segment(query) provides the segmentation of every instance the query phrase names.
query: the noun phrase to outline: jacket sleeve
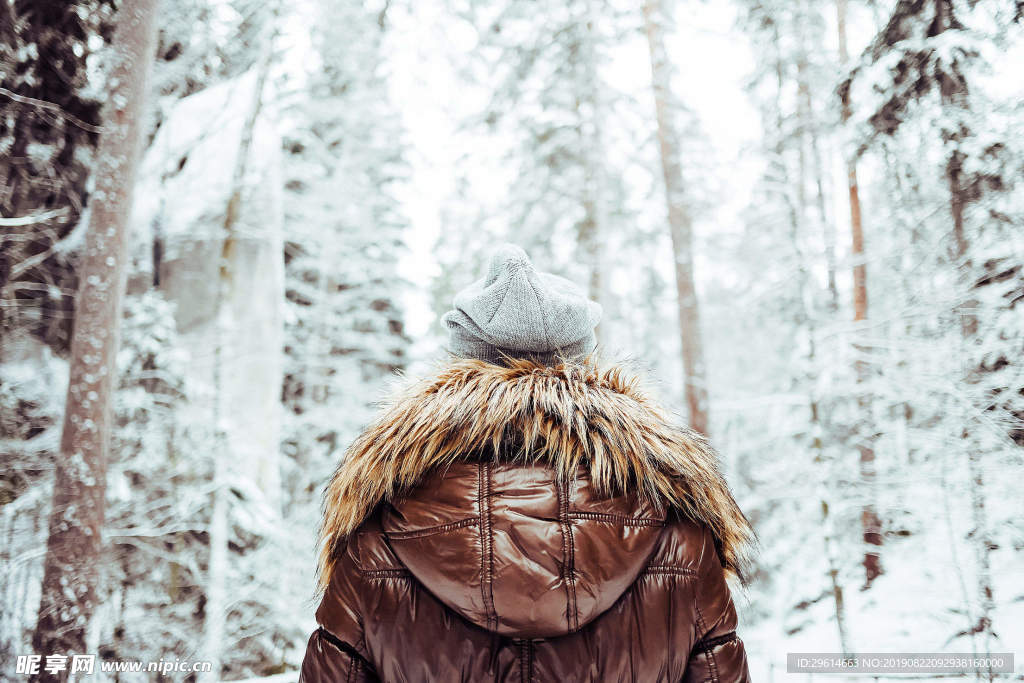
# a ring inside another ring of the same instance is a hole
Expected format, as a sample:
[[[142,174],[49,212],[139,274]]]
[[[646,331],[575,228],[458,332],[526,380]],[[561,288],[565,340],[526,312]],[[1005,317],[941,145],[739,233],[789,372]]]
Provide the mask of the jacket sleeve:
[[[750,677],[744,645],[736,634],[737,616],[723,569],[718,557],[710,530],[705,527],[695,593],[695,610],[698,639],[691,652],[683,683],[749,683]]]
[[[345,647],[343,641],[339,641],[322,627],[314,631],[309,640],[300,673],[299,683],[332,683],[340,681],[363,683],[377,683],[379,679],[365,659],[350,647]]]
[[[330,582],[315,616],[320,627],[310,636],[300,672],[299,683],[332,683],[336,681],[375,683],[379,680],[372,666],[368,660],[362,626],[360,596],[364,595],[363,578],[357,562],[351,553],[351,548],[347,548],[335,566]]]

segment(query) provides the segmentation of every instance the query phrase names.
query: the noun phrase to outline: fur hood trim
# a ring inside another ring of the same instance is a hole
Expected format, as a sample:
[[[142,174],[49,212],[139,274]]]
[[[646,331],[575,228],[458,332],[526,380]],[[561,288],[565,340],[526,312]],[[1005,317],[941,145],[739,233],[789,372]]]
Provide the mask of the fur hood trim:
[[[718,457],[703,436],[681,425],[642,391],[639,378],[620,364],[602,366],[590,357],[547,366],[525,359],[511,359],[507,367],[468,358],[445,362],[431,376],[404,382],[382,403],[383,409],[374,422],[353,441],[325,490],[318,575],[320,591],[326,590],[334,564],[347,539],[382,501],[392,501],[416,484],[428,471],[488,451],[505,461],[548,464],[567,479],[581,466],[589,467],[591,479],[600,496],[636,492],[660,510],[676,509],[686,516],[709,525],[725,567],[742,579],[749,560],[754,537],[750,524],[737,505],[719,469]]]

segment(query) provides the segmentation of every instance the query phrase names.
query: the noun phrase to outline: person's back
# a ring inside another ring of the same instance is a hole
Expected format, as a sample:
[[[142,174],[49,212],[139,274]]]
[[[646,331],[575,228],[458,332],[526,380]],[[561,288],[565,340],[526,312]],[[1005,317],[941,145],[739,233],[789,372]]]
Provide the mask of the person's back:
[[[717,469],[716,457],[701,436],[676,424],[638,390],[636,378],[620,366],[601,367],[590,355],[599,309],[561,279],[535,272],[520,249],[505,247],[497,253],[487,277],[456,298],[456,310],[446,315],[455,360],[397,394],[375,423],[356,440],[327,488],[320,572],[324,594],[302,668],[302,681],[748,681],[747,665],[725,576],[741,563],[752,533]],[[567,332],[551,345],[553,319]],[[537,303],[515,300],[528,287]],[[501,320],[511,302],[514,324]]]

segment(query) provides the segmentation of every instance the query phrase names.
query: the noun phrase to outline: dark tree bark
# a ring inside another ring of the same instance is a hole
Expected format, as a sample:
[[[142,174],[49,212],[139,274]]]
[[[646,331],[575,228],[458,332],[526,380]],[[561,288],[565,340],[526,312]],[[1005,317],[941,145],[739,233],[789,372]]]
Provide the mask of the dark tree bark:
[[[954,147],[947,159],[945,173],[949,191],[949,205],[953,228],[953,263],[967,280],[973,279],[974,270],[965,223],[965,209],[975,196],[970,187],[971,182],[965,178],[964,165],[968,155],[959,147],[972,133],[966,122],[970,119],[970,105],[967,95],[967,85],[963,78],[958,75],[940,77],[939,84],[944,106],[955,114],[956,124],[943,130],[943,138]],[[967,447],[967,460],[973,524],[971,535],[975,540],[973,547],[978,569],[977,583],[979,610],[977,621],[971,625],[971,632],[984,635],[986,642],[986,652],[995,635],[992,616],[995,606],[990,554],[995,545],[991,537],[987,517],[984,466],[979,448],[971,447],[970,421],[966,421],[960,438]],[[979,322],[976,311],[979,302],[971,296],[957,306],[961,334],[965,347],[972,344],[978,332]],[[931,27],[937,34],[958,27],[952,8],[939,1],[936,7],[936,16]],[[971,368],[964,379],[969,386],[980,382],[979,368]],[[994,673],[988,668],[986,672],[989,680],[994,680]],[[969,289],[974,294],[975,285]]]
[[[56,247],[78,223],[86,201],[86,185],[91,168],[89,152],[97,145],[101,103],[81,94],[86,82],[86,60],[90,52],[90,38],[106,34],[107,3],[102,0],[84,0],[80,2],[40,2],[36,0],[17,0],[0,2],[0,149],[4,150],[0,167],[0,220],[4,219],[0,237],[0,334],[25,329],[44,341],[62,356],[68,352],[73,316],[75,280],[74,258]]]
[[[678,132],[674,121],[670,86],[673,74],[673,68],[667,57],[664,32],[665,10],[662,0],[645,0],[643,12],[650,54],[659,143],[675,269],[686,401],[691,427],[705,435],[709,431],[709,405],[706,373],[700,324],[700,315],[695,283],[692,223],[686,203],[682,172]]]
[[[106,478],[122,299],[126,274],[128,223],[141,138],[148,74],[155,47],[155,15],[157,0],[126,0],[119,11],[115,45],[117,60],[110,77],[111,91],[103,116],[104,126],[97,157],[97,182],[80,271],[80,285],[76,302],[76,320],[72,339],[69,383],[60,452],[56,465],[53,499],[38,621],[33,637],[34,652],[42,654],[86,653],[86,633],[98,601],[101,576],[102,531],[105,508]],[[59,676],[43,673],[38,680],[60,680]]]
[[[964,143],[972,136],[968,82],[965,69],[979,55],[971,50],[958,52],[953,59],[937,61],[932,59],[934,47],[907,39],[923,33],[926,39],[933,39],[945,33],[966,30],[957,15],[958,7],[952,0],[898,0],[886,24],[872,42],[867,53],[874,61],[896,52],[899,58],[885,91],[887,97],[868,120],[878,135],[894,135],[907,117],[909,108],[927,95],[938,92],[944,111],[941,136],[949,152],[944,170],[949,196],[949,208],[952,225],[951,262],[963,279],[968,293],[955,309],[965,350],[973,344],[978,330],[978,319],[974,310],[978,303],[971,295],[977,285],[964,212],[970,203],[979,200],[982,190],[975,178],[964,172],[972,146]],[[985,483],[981,454],[970,444],[972,416],[965,414],[965,423],[959,435],[966,448],[973,521],[972,535],[978,570],[978,597],[980,614],[967,633],[984,635],[987,649],[995,635],[993,627],[994,593],[991,578],[990,554],[993,547],[985,507]],[[979,367],[969,368],[963,380],[966,385],[977,384]],[[849,93],[848,81],[841,90]],[[994,674],[987,669],[990,680]]]

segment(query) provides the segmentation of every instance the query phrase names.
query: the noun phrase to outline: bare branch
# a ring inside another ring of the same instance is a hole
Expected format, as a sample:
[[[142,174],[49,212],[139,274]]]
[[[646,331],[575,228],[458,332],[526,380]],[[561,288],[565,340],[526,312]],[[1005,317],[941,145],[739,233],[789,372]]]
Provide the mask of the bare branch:
[[[10,218],[6,218],[0,217],[0,227],[20,227],[43,223],[55,218],[60,218],[66,215],[67,207],[59,209],[25,216]]]
[[[0,95],[3,95],[16,102],[23,104],[29,105],[52,112],[64,119],[88,132],[99,133],[103,132],[102,127],[87,123],[65,111],[59,105],[43,100],[17,94],[5,88],[0,87]]]

